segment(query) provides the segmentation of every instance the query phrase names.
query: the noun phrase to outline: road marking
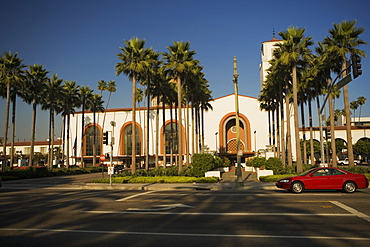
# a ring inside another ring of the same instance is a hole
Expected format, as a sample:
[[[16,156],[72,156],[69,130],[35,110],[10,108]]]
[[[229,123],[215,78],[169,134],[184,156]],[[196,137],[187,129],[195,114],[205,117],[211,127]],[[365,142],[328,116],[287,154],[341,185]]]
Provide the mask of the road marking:
[[[78,233],[101,234],[115,234],[138,235],[172,236],[189,237],[218,237],[241,238],[267,238],[290,239],[313,239],[336,240],[345,240],[366,241],[370,241],[370,238],[358,237],[354,237],[336,236],[332,237],[328,236],[312,236],[276,235],[263,235],[241,234],[211,234],[203,233],[205,234],[193,233],[176,233],[158,232],[154,232],[118,231],[108,231],[86,230],[82,230],[60,229],[47,229],[43,228],[39,229],[35,228],[0,228],[0,231],[15,231],[19,233],[21,231],[35,231],[48,232],[71,233]]]
[[[169,212],[137,211],[80,211],[84,213],[99,214],[141,214],[164,215],[183,215],[200,216],[198,215],[205,216],[323,216],[346,217],[356,217],[356,215],[352,214],[329,214],[325,213],[321,214],[299,213],[243,213],[239,212],[231,213],[215,213],[193,212]]]
[[[352,213],[352,214],[369,222],[370,222],[370,216],[367,215],[358,211],[353,208],[341,203],[337,201],[331,201],[331,203],[347,211],[348,212]]]
[[[145,192],[137,194],[123,198],[116,200],[117,201],[124,201],[137,197],[147,194],[155,192],[156,191],[148,191],[146,192]]]
[[[128,208],[127,211],[161,211],[170,210],[172,209],[181,207],[182,208],[194,208],[193,206],[189,206],[184,204],[170,204],[168,205],[160,205],[156,206],[153,208],[146,209],[134,208]]]

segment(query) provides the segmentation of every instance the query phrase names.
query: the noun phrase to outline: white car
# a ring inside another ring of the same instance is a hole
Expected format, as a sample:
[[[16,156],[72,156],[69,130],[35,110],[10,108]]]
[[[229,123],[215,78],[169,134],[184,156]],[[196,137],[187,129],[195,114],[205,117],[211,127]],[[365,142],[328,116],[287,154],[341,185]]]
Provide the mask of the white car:
[[[340,160],[338,161],[338,165],[349,165],[349,159],[347,158],[343,159],[345,160]],[[359,165],[360,163],[360,161],[358,160],[354,160],[355,165]]]

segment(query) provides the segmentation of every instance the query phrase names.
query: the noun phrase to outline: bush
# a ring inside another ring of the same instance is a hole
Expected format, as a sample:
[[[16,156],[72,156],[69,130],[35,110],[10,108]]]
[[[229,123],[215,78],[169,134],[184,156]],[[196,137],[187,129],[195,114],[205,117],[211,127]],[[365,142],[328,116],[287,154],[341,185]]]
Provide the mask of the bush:
[[[195,183],[214,183],[218,182],[218,178],[210,177],[204,178],[206,177],[199,178],[195,177],[177,176],[172,176],[150,177],[130,176],[127,176],[123,177],[112,177],[112,183]],[[91,181],[94,183],[108,183],[110,182],[110,178],[105,178],[103,179],[98,179]]]
[[[257,168],[266,167],[267,163],[267,162],[266,158],[260,157],[255,157],[251,159],[246,162],[246,165],[251,166]]]
[[[214,155],[208,154],[194,154],[192,157],[192,172],[193,176],[200,177],[204,176],[204,173],[208,171],[212,170],[216,168]]]

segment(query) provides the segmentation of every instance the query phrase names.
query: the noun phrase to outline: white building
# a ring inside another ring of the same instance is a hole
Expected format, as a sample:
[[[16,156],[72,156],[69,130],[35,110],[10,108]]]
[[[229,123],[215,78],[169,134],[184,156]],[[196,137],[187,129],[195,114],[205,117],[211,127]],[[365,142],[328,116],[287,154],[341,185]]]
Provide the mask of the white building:
[[[79,164],[82,156],[85,163],[92,164],[93,133],[95,125],[96,137],[97,156],[112,152],[114,164],[131,164],[131,124],[132,117],[131,108],[107,109],[105,113],[96,113],[96,122],[94,126],[92,112],[86,112],[82,131],[82,112],[77,112],[71,118],[69,149],[70,153],[70,164]],[[221,156],[233,158],[237,153],[236,147],[235,104],[235,95],[231,94],[209,102],[214,110],[204,112],[204,142],[203,151],[217,153]],[[268,127],[267,114],[259,110],[259,103],[256,98],[239,95],[240,139],[244,159],[253,156],[255,150],[264,149],[268,143]],[[177,154],[177,138],[174,136],[176,132],[176,124],[175,113],[172,114],[172,122],[170,108],[165,109],[165,121],[163,125],[163,112],[161,106],[156,117],[156,107],[151,107],[149,121],[149,146],[150,164],[153,164],[156,153],[156,134],[159,130],[159,140],[158,155],[160,159],[159,164],[163,164],[164,151],[166,147],[166,163],[169,163],[171,142],[176,149],[172,152]],[[137,108],[136,116],[137,144],[137,160],[142,164],[145,159],[146,142],[147,108]],[[190,155],[201,151],[199,145],[201,141],[195,143],[197,139],[196,134],[192,132],[194,123],[190,121],[189,128],[190,133],[187,138],[186,118],[187,111],[184,107],[181,122],[183,137],[183,146],[184,162],[188,163],[185,156],[187,143]],[[114,139],[113,145],[104,145],[102,136],[105,131],[109,131],[109,144]],[[156,128],[156,120],[157,116],[159,121],[159,129]],[[173,138],[171,138],[171,122],[173,129]],[[81,143],[83,131],[85,134]],[[164,129],[166,134],[162,134]]]

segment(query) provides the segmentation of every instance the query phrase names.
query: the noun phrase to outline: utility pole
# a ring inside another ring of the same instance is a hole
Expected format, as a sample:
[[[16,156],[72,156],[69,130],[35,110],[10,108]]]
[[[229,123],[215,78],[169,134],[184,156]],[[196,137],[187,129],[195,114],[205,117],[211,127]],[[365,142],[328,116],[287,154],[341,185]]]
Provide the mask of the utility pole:
[[[235,105],[236,125],[236,133],[237,149],[236,147],[237,155],[237,162],[236,173],[237,177],[236,182],[236,187],[240,187],[243,186],[242,174],[241,167],[241,157],[243,153],[240,149],[240,132],[239,113],[238,92],[238,80],[237,63],[236,56],[234,56],[234,61],[233,59],[234,65],[233,83],[234,85]]]

